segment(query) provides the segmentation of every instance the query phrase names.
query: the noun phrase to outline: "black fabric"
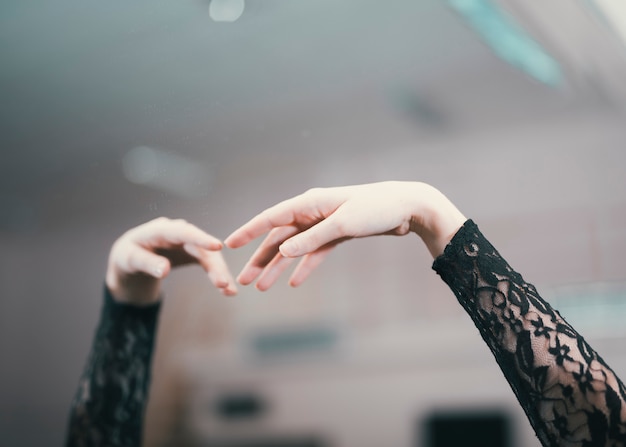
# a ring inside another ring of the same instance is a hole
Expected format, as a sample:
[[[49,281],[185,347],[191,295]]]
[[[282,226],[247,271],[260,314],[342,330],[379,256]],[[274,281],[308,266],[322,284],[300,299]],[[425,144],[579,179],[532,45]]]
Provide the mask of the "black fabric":
[[[66,445],[70,447],[97,446],[139,446],[141,442],[143,419],[150,380],[150,369],[160,303],[143,307],[115,302],[105,286],[104,301],[99,324],[88,360],[79,382],[78,388],[71,407]]]
[[[441,256],[434,261],[433,268],[449,286],[472,319],[494,356],[544,446],[590,447],[626,445],[626,392],[622,383],[600,357],[568,323],[538,295],[536,289],[513,270],[481,233],[473,221],[469,220],[456,234]],[[67,446],[140,446],[142,425],[150,378],[150,369],[159,305],[143,308],[119,304],[105,290],[105,300],[101,318],[92,349],[71,408]]]
[[[533,285],[525,282],[521,275],[514,271],[482,234],[474,222],[469,219],[452,239],[441,256],[434,261],[433,268],[451,288],[460,303],[470,316],[490,349],[528,417],[543,446],[626,446],[626,392],[623,384],[602,359],[568,323],[546,302],[540,297]]]

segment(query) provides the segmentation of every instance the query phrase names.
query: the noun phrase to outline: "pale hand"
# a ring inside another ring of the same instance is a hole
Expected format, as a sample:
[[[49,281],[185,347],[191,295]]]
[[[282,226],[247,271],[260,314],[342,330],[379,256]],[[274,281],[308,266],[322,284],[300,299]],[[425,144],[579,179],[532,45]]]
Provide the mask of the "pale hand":
[[[139,305],[149,304],[158,300],[160,294],[161,280],[167,276],[173,267],[191,264],[198,264],[206,271],[211,282],[225,295],[234,295],[237,291],[235,282],[220,251],[223,245],[221,241],[193,225],[181,219],[174,220],[162,217],[130,229],[114,242],[110,252],[106,277],[107,286],[116,300]]]
[[[259,290],[268,290],[295,257],[303,257],[288,281],[293,286],[299,286],[337,244],[348,239],[379,235],[403,235],[414,232],[422,238],[433,257],[438,256],[466,219],[463,215],[441,192],[429,185],[418,182],[391,182],[386,182],[331,188],[315,188],[267,209],[236,230],[224,241],[229,248],[238,248],[267,233],[266,237],[239,274],[238,281],[245,286],[258,278],[256,286]]]

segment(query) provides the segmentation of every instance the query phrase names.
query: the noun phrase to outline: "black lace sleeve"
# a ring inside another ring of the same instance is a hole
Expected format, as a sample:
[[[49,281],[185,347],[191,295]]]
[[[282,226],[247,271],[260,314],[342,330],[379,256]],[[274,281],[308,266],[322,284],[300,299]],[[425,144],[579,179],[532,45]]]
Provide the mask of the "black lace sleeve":
[[[115,302],[105,287],[104,304],[92,348],[71,407],[66,444],[68,447],[89,446],[140,446],[144,411],[149,387],[151,360],[160,305],[156,304],[148,307],[138,307]]]
[[[545,446],[626,446],[626,392],[623,384],[603,360],[565,320],[539,296],[534,286],[525,282],[520,274],[513,270],[481,233],[473,221],[468,220],[453,238],[442,255],[435,260],[433,268],[450,287],[461,304],[473,320],[484,340],[490,348],[541,442]]]

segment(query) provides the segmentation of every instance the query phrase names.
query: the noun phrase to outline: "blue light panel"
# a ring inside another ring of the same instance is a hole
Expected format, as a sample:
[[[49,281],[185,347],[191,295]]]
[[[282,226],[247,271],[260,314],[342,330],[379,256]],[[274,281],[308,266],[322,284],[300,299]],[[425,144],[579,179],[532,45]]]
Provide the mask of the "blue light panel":
[[[557,61],[552,57],[518,24],[507,14],[488,0],[448,0],[449,5],[466,19],[472,28],[476,31],[495,53],[499,57],[542,83],[555,87],[561,85],[563,81],[562,71]]]

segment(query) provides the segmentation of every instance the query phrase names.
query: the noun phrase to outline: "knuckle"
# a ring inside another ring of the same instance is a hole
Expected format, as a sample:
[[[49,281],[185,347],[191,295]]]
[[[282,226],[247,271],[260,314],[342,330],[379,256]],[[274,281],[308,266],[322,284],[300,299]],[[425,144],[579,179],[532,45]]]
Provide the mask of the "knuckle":
[[[335,222],[333,222],[334,229],[337,234],[342,237],[343,236],[349,236],[351,230],[349,226],[345,221],[339,220],[335,220]]]
[[[123,265],[126,271],[133,271],[137,270],[141,264],[141,259],[136,251],[131,251],[126,253],[122,258],[120,264]]]

